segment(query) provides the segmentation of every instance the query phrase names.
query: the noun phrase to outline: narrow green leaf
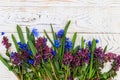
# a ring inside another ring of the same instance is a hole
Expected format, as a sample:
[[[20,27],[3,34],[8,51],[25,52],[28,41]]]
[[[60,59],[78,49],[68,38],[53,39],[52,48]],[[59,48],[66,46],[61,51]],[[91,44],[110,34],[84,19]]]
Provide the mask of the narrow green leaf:
[[[103,53],[105,53],[107,49],[107,45],[106,45],[103,51]]]
[[[46,36],[54,48],[54,44],[48,35],[45,29],[44,32]]]
[[[26,27],[26,28],[27,40],[31,39],[30,38],[30,31],[28,27]]]
[[[84,39],[82,36],[81,41],[81,48],[84,49],[84,43],[85,45]]]
[[[93,69],[93,64],[94,52],[96,48],[96,40],[94,38],[92,41],[91,52],[90,65],[89,76],[87,77],[91,78],[92,77]]]
[[[76,46],[74,50],[73,49],[73,54],[75,54],[79,49],[80,45]]]
[[[19,38],[22,43],[26,43],[25,42],[22,30],[18,24],[17,26],[17,31]]]
[[[54,40],[58,39],[57,38],[53,29],[52,24],[50,24],[51,26],[52,35]]]
[[[18,53],[19,51],[19,47],[17,43],[17,41],[13,34],[12,35],[12,39],[14,44],[17,51]]]
[[[75,32],[72,39],[72,48],[73,50],[76,40],[77,36],[77,32]]]
[[[36,48],[30,40],[29,39],[28,44],[29,46],[33,54],[33,55],[37,54],[37,49]]]
[[[10,70],[12,70],[12,66],[11,68],[10,64],[8,64],[4,58],[0,55],[0,59],[5,66]]]
[[[60,54],[62,57],[60,60],[62,60],[63,56],[64,52],[64,49],[66,38],[67,31],[71,22],[72,21],[68,21],[64,29],[64,34],[62,38],[61,43],[62,44],[60,48],[60,52],[61,50]]]
[[[7,49],[6,54],[9,58],[10,56],[10,55]]]
[[[92,51],[91,49],[92,53],[93,53],[96,48],[96,41],[97,40],[93,39],[92,44],[92,49],[91,47]]]

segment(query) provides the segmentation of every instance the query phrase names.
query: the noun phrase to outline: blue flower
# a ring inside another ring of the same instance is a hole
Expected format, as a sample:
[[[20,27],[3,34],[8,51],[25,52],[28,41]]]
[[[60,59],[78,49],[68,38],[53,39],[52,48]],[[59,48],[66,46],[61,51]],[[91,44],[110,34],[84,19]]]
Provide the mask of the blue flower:
[[[88,57],[91,58],[91,53],[90,54],[89,52]]]
[[[33,28],[32,30],[32,34],[36,37],[40,36],[39,35],[39,33],[37,29]]]
[[[32,55],[32,51],[31,50],[27,50],[28,53],[31,57]]]
[[[61,47],[60,46],[60,41],[58,40],[54,40],[54,46],[57,48]]]
[[[6,32],[1,32],[1,35],[4,35],[5,33]]]
[[[28,62],[29,64],[33,65],[34,64],[34,60],[33,59],[29,59]]]
[[[18,46],[22,49],[24,50],[28,50],[28,45],[24,43],[18,42]]]
[[[66,48],[69,50],[72,48],[72,42],[68,40],[66,40],[65,47]]]
[[[62,29],[58,31],[57,36],[59,38],[61,38],[64,34],[64,30]]]
[[[11,51],[10,58],[14,58],[14,54],[16,53],[12,52]]]
[[[88,47],[91,47],[92,43],[91,41],[88,41]]]
[[[57,54],[55,50],[52,50],[52,53],[55,57],[56,55]]]
[[[100,40],[96,39],[96,43],[99,43],[99,41]]]

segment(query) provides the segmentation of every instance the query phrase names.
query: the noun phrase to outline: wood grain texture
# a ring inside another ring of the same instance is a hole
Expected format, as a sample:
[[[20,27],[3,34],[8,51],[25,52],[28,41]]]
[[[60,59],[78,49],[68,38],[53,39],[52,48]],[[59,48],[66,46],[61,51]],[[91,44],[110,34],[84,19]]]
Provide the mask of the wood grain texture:
[[[12,32],[17,38],[16,28],[16,24],[20,25],[22,27],[24,34],[25,32],[25,26],[29,26],[30,30],[31,29],[34,27],[38,28],[40,35],[43,35],[43,30],[45,29],[51,34],[50,28],[50,24],[53,24],[55,31],[57,31],[62,28],[64,28],[65,25],[68,20],[71,20],[72,22],[68,31],[68,36],[71,37],[75,31],[76,32],[78,33],[77,45],[78,44],[80,43],[81,36],[84,36],[86,39],[86,41],[93,39],[91,38],[96,38],[100,40],[100,41],[99,45],[103,46],[108,45],[108,50],[117,54],[120,54],[120,0],[0,0],[0,32],[6,32],[6,34],[10,39]],[[17,80],[14,75],[11,72],[7,70],[5,66],[0,62],[0,80]],[[2,53],[4,55],[5,50],[3,46],[1,44],[0,47],[0,53]],[[118,80],[120,79],[119,74],[120,76],[120,72],[118,72],[118,76],[113,80]],[[2,35],[1,37],[0,35],[0,43],[1,41]],[[11,50],[14,50],[14,48],[11,48]]]

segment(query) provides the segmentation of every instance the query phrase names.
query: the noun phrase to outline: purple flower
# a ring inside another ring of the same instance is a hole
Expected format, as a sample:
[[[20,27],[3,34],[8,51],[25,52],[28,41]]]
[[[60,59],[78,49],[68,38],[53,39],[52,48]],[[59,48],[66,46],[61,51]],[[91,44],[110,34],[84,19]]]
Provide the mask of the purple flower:
[[[53,58],[52,49],[47,46],[43,47],[42,51],[43,55],[43,59],[46,60],[50,59],[48,58],[52,59]]]
[[[111,62],[112,59],[113,61],[116,57],[116,54],[115,54],[111,52],[110,52],[106,54],[105,55],[105,60]]]
[[[61,38],[64,34],[64,30],[62,29],[58,31],[57,36],[59,38]]]
[[[114,62],[114,66],[113,69],[116,71],[118,71],[120,67],[120,55],[118,56],[117,56]]]
[[[38,50],[41,48],[39,47],[43,47],[46,46],[47,40],[48,39],[40,37],[35,41],[35,45]]]
[[[1,35],[4,35],[5,33],[6,32],[1,32]]]
[[[14,56],[11,57],[12,62],[17,65],[20,66],[21,66],[22,62],[21,59],[21,55],[20,54],[15,52],[15,53],[12,53],[12,56],[14,54]]]
[[[42,58],[41,54],[37,53],[34,58],[34,66],[35,66],[40,63],[42,62]]]
[[[4,36],[2,42],[2,44],[6,47],[4,48],[9,49],[11,45],[11,42],[10,44],[8,38]]]
[[[37,29],[33,28],[32,30],[32,34],[36,37],[40,36],[39,35],[39,33]]]
[[[81,63],[89,63],[90,59],[90,55],[89,57],[90,54],[88,49],[83,49],[79,50],[76,54],[76,57],[77,55],[80,59]]]
[[[54,46],[57,48],[61,47],[60,46],[60,41],[58,40],[54,40]]]
[[[71,64],[73,60],[73,55],[72,57],[71,53],[68,52],[64,54],[63,63],[63,64],[71,66],[73,64]]]

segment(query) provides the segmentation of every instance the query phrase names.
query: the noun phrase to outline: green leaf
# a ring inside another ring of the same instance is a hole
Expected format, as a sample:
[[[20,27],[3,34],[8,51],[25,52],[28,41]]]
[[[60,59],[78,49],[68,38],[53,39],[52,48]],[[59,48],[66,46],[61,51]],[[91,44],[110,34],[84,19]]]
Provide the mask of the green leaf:
[[[45,29],[44,32],[46,36],[54,48],[54,44],[48,35]]]
[[[103,53],[105,53],[107,49],[107,45],[106,45],[103,51]]]
[[[30,40],[29,39],[28,44],[34,56],[37,52],[37,49],[36,48]]]
[[[94,38],[92,41],[91,52],[90,65],[89,76],[87,77],[91,78],[92,77],[93,69],[93,62],[94,56],[94,52],[96,48],[96,40]]]
[[[60,52],[61,50],[60,55],[59,57],[63,56],[62,57],[60,60],[61,61],[62,60],[64,53],[64,49],[66,38],[67,31],[71,22],[72,21],[68,21],[64,29],[64,34],[62,38],[61,43],[62,44],[60,48]]]
[[[19,47],[17,43],[17,41],[13,34],[12,35],[12,39],[14,44],[17,51],[18,53],[19,51]]]
[[[84,43],[85,45],[84,39],[82,36],[81,41],[81,48],[84,49]]]
[[[96,40],[94,38],[92,42],[92,48],[91,46],[92,51],[91,49],[92,53],[95,51],[96,47]]]
[[[17,26],[17,31],[19,38],[22,43],[26,43],[25,42],[22,30],[18,24]]]
[[[52,24],[50,24],[51,26],[52,35],[54,40],[58,39],[57,38],[53,29]]]
[[[26,27],[26,32],[28,41],[30,38],[30,31],[28,27]]]
[[[6,54],[9,58],[10,56],[10,55],[7,49]]]
[[[77,36],[77,32],[75,32],[72,39],[72,48],[73,50],[76,40]]]
[[[43,67],[46,73],[50,80],[53,80],[53,77],[51,72],[53,71],[50,71],[43,63]]]
[[[10,65],[10,63],[9,65],[6,59],[5,61],[5,57],[4,59],[0,54],[0,59],[5,66],[10,70],[12,70],[12,67]]]
[[[79,49],[80,45],[76,46],[74,50],[73,49],[73,54],[75,54]]]

